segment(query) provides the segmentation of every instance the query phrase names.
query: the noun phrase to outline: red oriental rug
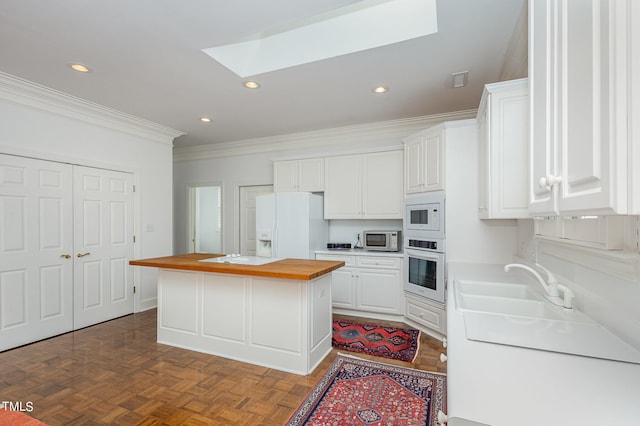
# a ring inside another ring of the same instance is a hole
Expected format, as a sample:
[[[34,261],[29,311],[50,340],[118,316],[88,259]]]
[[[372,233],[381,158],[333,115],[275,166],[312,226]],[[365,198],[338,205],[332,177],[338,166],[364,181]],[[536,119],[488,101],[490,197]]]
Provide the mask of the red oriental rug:
[[[413,362],[418,352],[420,336],[420,331],[416,330],[382,326],[371,324],[362,324],[339,320],[333,320],[333,326],[332,345],[334,348],[404,361]]]
[[[47,426],[35,418],[31,417],[24,413],[19,411],[12,411],[7,409],[0,406],[0,426]]]
[[[379,363],[344,355],[340,354],[289,419],[285,426],[318,425],[414,425],[437,426],[438,410],[446,411],[446,375],[438,373]]]

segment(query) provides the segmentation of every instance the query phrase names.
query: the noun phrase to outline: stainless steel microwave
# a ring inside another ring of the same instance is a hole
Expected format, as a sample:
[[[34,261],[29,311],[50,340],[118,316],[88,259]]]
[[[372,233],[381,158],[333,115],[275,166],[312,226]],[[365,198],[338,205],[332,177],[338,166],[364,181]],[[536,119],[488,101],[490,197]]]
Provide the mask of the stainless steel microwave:
[[[363,248],[367,250],[388,251],[399,251],[401,244],[401,231],[363,231]]]

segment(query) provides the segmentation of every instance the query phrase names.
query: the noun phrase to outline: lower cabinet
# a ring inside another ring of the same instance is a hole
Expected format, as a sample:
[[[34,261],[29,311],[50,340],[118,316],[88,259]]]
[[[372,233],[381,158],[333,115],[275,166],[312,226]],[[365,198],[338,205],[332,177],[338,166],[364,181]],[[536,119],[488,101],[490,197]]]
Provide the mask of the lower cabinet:
[[[446,336],[446,313],[444,305],[429,301],[423,298],[406,293],[405,298],[406,310],[405,317],[413,321],[441,334],[442,336]]]
[[[397,315],[403,313],[402,290],[402,276],[401,272],[402,258],[398,257],[368,255],[330,254],[316,254],[316,260],[336,260],[345,262],[345,266],[332,273],[332,307],[348,310],[383,313]]]

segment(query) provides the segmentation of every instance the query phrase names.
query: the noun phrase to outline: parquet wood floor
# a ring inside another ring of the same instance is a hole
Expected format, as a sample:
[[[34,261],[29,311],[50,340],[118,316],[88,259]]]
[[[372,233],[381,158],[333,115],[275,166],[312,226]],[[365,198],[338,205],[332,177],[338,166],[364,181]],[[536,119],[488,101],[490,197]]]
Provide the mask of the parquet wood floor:
[[[337,356],[335,349],[310,376],[301,376],[156,343],[156,309],[124,317],[18,348],[0,353],[0,400],[33,404],[32,416],[51,426],[65,425],[282,425]],[[440,342],[422,333],[419,355],[413,364],[357,354],[364,358],[431,371],[446,372],[446,364],[439,362],[439,354],[444,351]],[[374,320],[377,323],[406,328],[406,324]],[[336,318],[367,322],[373,320],[335,315]]]

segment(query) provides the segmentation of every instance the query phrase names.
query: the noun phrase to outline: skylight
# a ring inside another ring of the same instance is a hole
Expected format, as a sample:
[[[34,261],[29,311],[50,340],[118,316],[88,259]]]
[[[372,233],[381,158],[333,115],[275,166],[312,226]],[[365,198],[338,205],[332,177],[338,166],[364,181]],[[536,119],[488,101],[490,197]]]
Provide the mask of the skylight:
[[[254,36],[247,40],[225,45],[204,49],[205,53],[241,77],[246,77],[387,45],[431,34],[437,32],[437,21],[436,0],[365,0],[290,26]]]

